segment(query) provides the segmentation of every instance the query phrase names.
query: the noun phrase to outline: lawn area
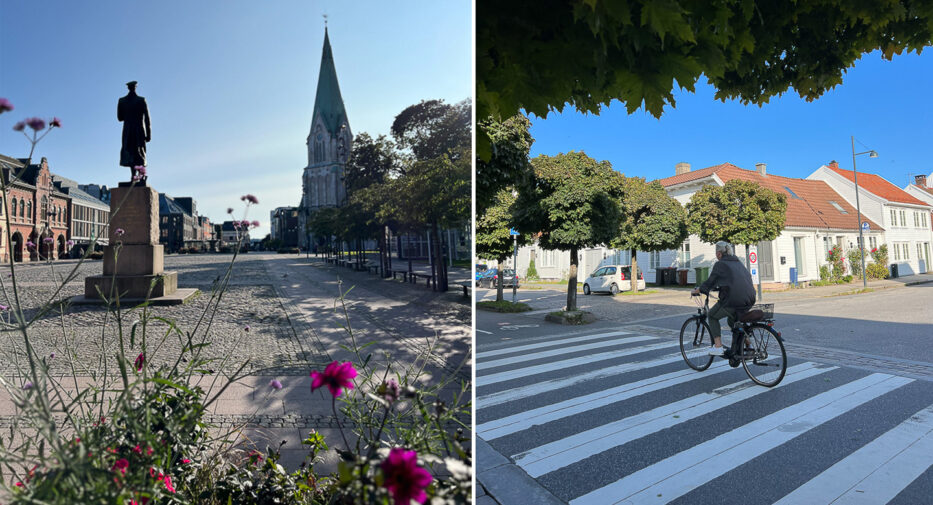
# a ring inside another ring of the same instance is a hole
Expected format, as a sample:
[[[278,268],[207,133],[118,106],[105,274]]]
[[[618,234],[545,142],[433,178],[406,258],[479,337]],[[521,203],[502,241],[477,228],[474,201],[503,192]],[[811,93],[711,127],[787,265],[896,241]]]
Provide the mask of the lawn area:
[[[511,303],[513,302],[502,300],[504,301],[483,301],[477,302],[476,307],[480,309],[497,312],[511,313],[523,312],[533,310],[530,306],[524,303]]]

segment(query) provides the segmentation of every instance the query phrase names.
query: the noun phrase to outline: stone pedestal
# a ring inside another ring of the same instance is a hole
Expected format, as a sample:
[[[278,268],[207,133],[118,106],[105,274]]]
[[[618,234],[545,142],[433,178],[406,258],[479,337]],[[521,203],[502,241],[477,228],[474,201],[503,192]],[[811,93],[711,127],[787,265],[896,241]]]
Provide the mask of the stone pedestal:
[[[122,183],[111,191],[111,222],[109,230],[109,245],[104,248],[103,274],[85,278],[85,292],[84,299],[88,301],[101,300],[101,295],[111,299],[118,297],[124,300],[156,299],[175,295],[178,290],[177,272],[164,272],[164,248],[159,242],[159,195],[153,188],[143,185],[133,186],[129,183]]]

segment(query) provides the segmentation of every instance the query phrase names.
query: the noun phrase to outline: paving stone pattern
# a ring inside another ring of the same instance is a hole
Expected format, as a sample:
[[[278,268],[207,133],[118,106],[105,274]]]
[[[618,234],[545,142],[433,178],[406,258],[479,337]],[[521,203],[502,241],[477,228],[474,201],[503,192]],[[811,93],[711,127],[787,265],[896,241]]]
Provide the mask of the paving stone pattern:
[[[157,308],[157,315],[175,323],[182,332],[193,332],[204,315],[194,340],[207,339],[211,344],[205,351],[205,357],[217,359],[213,370],[231,372],[249,358],[248,372],[284,375],[306,374],[309,368],[327,363],[326,358],[311,343],[298,340],[279,298],[271,285],[262,259],[241,255],[237,259],[218,308],[206,312],[213,293],[217,293],[232,256],[226,255],[182,255],[166,257],[166,269],[179,271],[179,286],[199,288],[201,292],[197,298],[184,305]],[[64,314],[57,304],[54,310],[39,317],[29,330],[32,343],[41,355],[58,354],[50,363],[51,372],[69,374],[72,362],[81,376],[97,370],[101,351],[112,356],[118,347],[119,337],[112,315],[104,307],[84,306],[65,307]],[[75,264],[56,264],[53,271],[46,265],[35,264],[16,268],[18,290],[27,318],[35,317],[41,305],[56,295],[57,284],[52,281],[66,274]],[[159,345],[170,326],[155,320],[147,329],[148,358],[152,364],[162,364],[177,356],[182,344],[178,336],[172,335]],[[0,334],[0,363],[0,374],[9,375],[15,371],[13,349],[23,349],[21,334],[8,331]],[[55,298],[60,300],[83,293],[83,277],[100,273],[101,261],[91,261],[81,265],[75,279],[64,286]],[[129,327],[140,318],[141,310],[131,308],[122,313],[127,355],[136,356],[141,350],[141,327],[134,347],[129,345]],[[10,277],[6,277],[3,282],[9,297],[0,296],[0,303],[11,305]],[[220,361],[229,353],[233,358],[223,365]],[[73,356],[66,356],[63,349],[73,349]]]

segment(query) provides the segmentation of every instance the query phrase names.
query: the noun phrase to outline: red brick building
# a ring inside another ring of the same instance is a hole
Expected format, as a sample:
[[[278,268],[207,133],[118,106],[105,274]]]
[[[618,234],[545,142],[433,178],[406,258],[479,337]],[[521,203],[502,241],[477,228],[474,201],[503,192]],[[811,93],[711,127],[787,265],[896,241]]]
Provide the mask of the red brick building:
[[[39,164],[34,164],[24,167],[25,161],[4,156],[0,160],[6,191],[0,198],[0,257],[7,262],[11,253],[15,261],[35,261],[63,257],[67,254],[68,226],[70,219],[70,198],[55,187],[46,158],[42,158]],[[6,224],[9,223],[12,239],[10,243],[6,243]]]

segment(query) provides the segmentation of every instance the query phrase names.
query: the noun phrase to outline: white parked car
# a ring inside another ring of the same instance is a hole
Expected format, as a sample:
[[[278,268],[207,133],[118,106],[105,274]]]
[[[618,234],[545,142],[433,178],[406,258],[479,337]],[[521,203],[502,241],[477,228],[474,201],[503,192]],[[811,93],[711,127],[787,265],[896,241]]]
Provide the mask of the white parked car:
[[[608,265],[598,269],[585,279],[583,286],[583,291],[586,296],[593,292],[608,292],[613,295],[617,294],[618,292],[631,290],[631,265]],[[645,282],[643,278],[643,274],[639,267],[638,278],[638,289],[642,290],[645,289]]]

